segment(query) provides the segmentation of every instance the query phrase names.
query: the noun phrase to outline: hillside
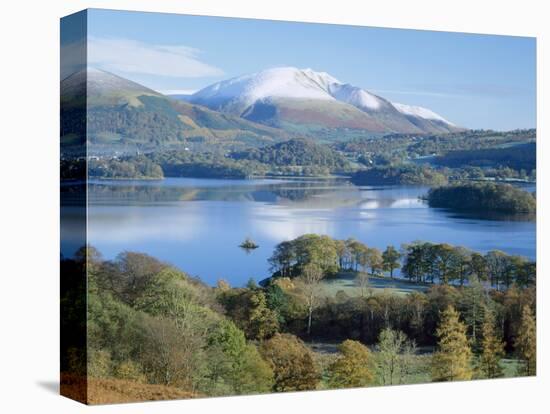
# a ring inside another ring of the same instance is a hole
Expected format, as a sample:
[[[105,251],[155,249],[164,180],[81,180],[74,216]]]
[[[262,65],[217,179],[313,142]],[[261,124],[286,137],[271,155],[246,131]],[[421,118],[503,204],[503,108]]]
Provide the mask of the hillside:
[[[451,151],[442,156],[436,158],[435,163],[450,167],[464,166],[465,165],[479,167],[505,167],[529,172],[536,168],[536,142],[522,144],[509,146],[501,148],[492,148],[476,150],[463,150]]]
[[[78,401],[85,402],[92,405],[126,403],[148,401],[176,399],[185,399],[197,397],[194,393],[174,387],[164,385],[141,383],[134,381],[112,378],[89,378],[85,380],[72,375],[62,374],[61,386],[63,395],[68,396]]]
[[[326,146],[318,144],[311,140],[305,139],[293,139],[291,140],[264,147],[251,149],[231,154],[231,157],[238,160],[249,160],[277,166],[308,166],[327,167],[334,170],[349,168],[349,164],[343,156],[330,148]]]
[[[267,144],[288,139],[287,133],[228,114],[218,113],[207,108],[171,99],[136,83],[104,71],[90,69],[73,74],[61,82],[63,130],[75,130],[70,126],[82,118],[81,112],[75,110],[87,95],[87,138],[90,145],[91,153],[110,154],[116,151],[124,153],[186,147],[205,149],[241,148]],[[70,136],[62,137],[62,142],[69,144],[74,142]]]
[[[278,67],[226,80],[209,86],[183,99],[223,112],[289,131],[310,135],[319,135],[328,140],[336,140],[358,136],[392,133],[438,133],[462,130],[430,109],[394,103],[359,87],[341,82],[327,73],[291,67]]]
[[[390,166],[384,167],[376,167],[364,170],[358,171],[352,175],[351,180],[355,185],[366,186],[391,185],[442,185],[447,183],[447,177],[443,174],[428,166],[409,165]]]

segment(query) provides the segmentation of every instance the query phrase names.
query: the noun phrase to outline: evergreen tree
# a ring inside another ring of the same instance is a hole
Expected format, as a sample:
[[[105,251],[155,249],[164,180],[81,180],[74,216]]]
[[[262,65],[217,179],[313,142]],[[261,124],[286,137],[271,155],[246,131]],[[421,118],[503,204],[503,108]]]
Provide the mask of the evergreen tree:
[[[523,364],[520,368],[519,375],[531,376],[536,375],[536,323],[530,306],[526,305],[522,310],[521,320],[515,345],[519,358],[522,360]]]
[[[482,327],[482,333],[483,337],[481,342],[482,350],[480,357],[480,369],[484,378],[497,378],[503,376],[503,372],[499,362],[505,354],[504,350],[505,344],[501,339],[496,330],[494,313],[489,309],[485,309],[485,315]]]
[[[467,329],[467,333],[476,352],[479,348],[479,341],[480,341],[482,325],[484,320],[484,311],[486,310],[485,299],[486,299],[483,287],[479,281],[475,278],[471,278],[468,287],[465,287],[460,304],[460,309],[464,319]]]
[[[446,310],[442,313],[440,323],[436,333],[438,340],[438,350],[434,355],[432,361],[432,380],[437,381],[468,380],[472,378],[471,358],[472,354],[466,332],[466,326],[459,319],[459,314],[452,306],[448,306]]]

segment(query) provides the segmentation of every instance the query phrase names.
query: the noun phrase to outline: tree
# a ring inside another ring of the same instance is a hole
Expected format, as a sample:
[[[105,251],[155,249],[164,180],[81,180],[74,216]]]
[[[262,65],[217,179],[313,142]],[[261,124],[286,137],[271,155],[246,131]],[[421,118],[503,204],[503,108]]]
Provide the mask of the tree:
[[[413,335],[418,338],[421,338],[424,332],[425,328],[424,320],[425,318],[426,309],[428,302],[427,298],[425,294],[413,291],[406,296],[406,300],[408,312],[410,316],[410,326],[411,326]]]
[[[358,341],[350,340],[346,340],[338,347],[341,354],[329,367],[329,385],[336,388],[351,387],[362,387],[371,384],[373,380],[371,369],[372,364],[370,351]]]
[[[472,354],[466,334],[466,326],[459,319],[459,315],[454,307],[450,306],[442,313],[439,326],[436,332],[438,340],[438,349],[434,355],[432,361],[432,380],[437,381],[468,380],[472,378],[471,358]]]
[[[400,267],[400,260],[403,255],[390,244],[382,254],[383,266],[383,271],[390,271],[390,276],[393,280],[393,272]]]
[[[349,269],[357,271],[360,264],[363,263],[366,265],[364,254],[365,254],[366,246],[362,243],[355,239],[350,238],[346,240],[346,249],[348,253],[349,257]]]
[[[383,261],[382,254],[379,249],[375,248],[365,248],[365,261],[370,270],[372,275],[378,274],[383,268]]]
[[[316,305],[317,298],[319,295],[319,286],[323,276],[322,269],[317,265],[313,263],[310,263],[303,268],[302,274],[299,278],[302,290],[305,296],[308,314],[307,329],[307,334],[311,335],[311,327],[313,311]]]
[[[251,344],[247,344],[244,333],[233,323],[223,319],[210,335],[208,341],[208,358],[210,370],[209,374],[211,391],[214,395],[231,393],[244,394],[254,392],[268,392],[273,386],[273,373],[269,365],[262,360],[255,346]]]
[[[527,287],[535,285],[536,281],[536,262],[527,261],[517,270],[516,275],[516,279],[515,281],[518,286],[523,287]]]
[[[264,339],[270,337],[279,330],[279,325],[278,316],[276,312],[268,307],[266,296],[263,290],[259,289],[235,289],[221,292],[218,297],[223,305],[228,315],[245,334],[248,339]]]
[[[427,274],[430,274],[431,282],[433,282],[433,271],[431,271],[434,266],[435,261],[434,252],[434,245],[430,243],[415,242],[405,246],[406,252],[404,263],[402,268],[402,272],[404,276],[411,280],[415,280],[417,282],[425,282]]]
[[[292,265],[296,258],[296,255],[293,243],[289,241],[283,241],[276,246],[275,250],[272,255],[268,260],[270,264],[270,271],[274,273],[279,273],[280,276],[285,277],[290,277],[291,275]]]
[[[263,342],[260,346],[260,354],[270,365],[274,374],[274,381],[273,390],[277,392],[311,390],[316,389],[320,376],[313,358],[312,353],[302,341],[293,335],[289,334],[280,334],[278,333],[268,340]]]
[[[122,300],[131,305],[147,286],[150,281],[162,270],[167,267],[156,259],[146,254],[131,252],[123,252],[117,256],[114,264],[115,268],[113,274],[115,280],[113,283],[114,289]]]
[[[274,334],[279,330],[279,324],[277,314],[267,306],[267,301],[264,292],[260,291],[256,291],[250,296],[249,321],[249,334],[251,338],[260,340],[271,337]]]
[[[409,341],[406,335],[402,332],[387,328],[381,331],[376,348],[378,352],[376,356],[378,373],[382,385],[391,385],[399,383],[403,383],[405,376],[409,371],[411,359],[410,357],[415,351],[415,345]]]
[[[347,243],[343,240],[336,240],[334,241],[338,259],[339,270],[343,270],[345,268],[347,256],[348,256],[348,252],[346,244]]]
[[[485,260],[487,268],[487,272],[491,285],[491,286],[495,286],[498,291],[503,276],[506,271],[507,264],[507,255],[503,252],[498,250],[494,250],[489,252],[485,255]]]
[[[480,357],[480,369],[484,377],[489,378],[496,378],[501,377],[503,373],[500,362],[504,355],[504,350],[505,344],[497,334],[496,330],[494,313],[489,309],[485,309],[485,315],[482,327],[482,334],[483,336],[481,344],[482,350]]]
[[[440,283],[447,284],[456,278],[456,268],[458,258],[454,247],[448,244],[444,243],[445,244],[439,244],[435,246],[436,259],[435,266]]]
[[[471,268],[473,275],[475,275],[479,283],[487,281],[488,277],[488,273],[487,264],[484,256],[478,253],[474,252],[471,256]]]
[[[265,289],[265,294],[267,307],[276,313],[279,325],[283,325],[285,323],[286,317],[288,313],[289,303],[289,298],[285,291],[281,288],[279,284],[271,282]]]
[[[502,276],[502,282],[507,289],[516,281],[518,273],[520,274],[526,262],[526,260],[520,256],[507,256],[506,264],[504,272]]]
[[[522,310],[520,326],[519,325],[518,334],[515,343],[516,350],[520,359],[521,359],[523,364],[519,373],[526,376],[531,376],[536,375],[536,323],[530,306],[525,305]]]
[[[454,247],[454,259],[452,263],[452,270],[453,276],[459,280],[461,286],[463,286],[465,281],[467,280],[472,273],[472,252],[469,250],[461,246]]]
[[[361,296],[362,297],[364,297],[366,289],[369,287],[369,277],[368,273],[364,272],[358,272],[355,277],[355,284],[360,288]]]
[[[336,273],[338,269],[338,255],[336,245],[333,239],[325,235],[306,234],[292,241],[292,242],[295,247],[297,265],[300,270],[303,270],[306,265],[313,264],[319,267],[324,274]]]
[[[188,327],[183,333],[170,318],[159,317],[147,319],[145,326],[145,341],[141,344],[142,349],[140,357],[140,361],[148,378],[151,383],[175,386],[195,392],[199,389],[203,378],[207,375],[208,369],[207,358],[205,354],[205,338],[198,334],[199,327]]]
[[[472,344],[476,348],[480,339],[480,334],[482,325],[484,318],[484,312],[486,309],[485,292],[482,285],[476,279],[472,278],[471,279],[468,287],[463,288],[463,293],[460,302],[461,311],[464,316],[464,321],[467,327],[467,331]]]

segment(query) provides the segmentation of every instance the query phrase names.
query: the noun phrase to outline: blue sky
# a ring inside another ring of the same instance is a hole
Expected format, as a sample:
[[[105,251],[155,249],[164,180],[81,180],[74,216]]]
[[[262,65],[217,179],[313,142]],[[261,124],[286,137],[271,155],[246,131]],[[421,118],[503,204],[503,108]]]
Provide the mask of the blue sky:
[[[482,35],[300,23],[101,10],[91,10],[88,19],[89,53],[90,65],[110,71],[160,91],[185,91],[196,90],[220,80],[277,66],[293,66],[327,72],[343,82],[359,86],[395,102],[428,107],[456,124],[471,128],[489,128],[501,130],[536,127],[536,42],[534,38]]]

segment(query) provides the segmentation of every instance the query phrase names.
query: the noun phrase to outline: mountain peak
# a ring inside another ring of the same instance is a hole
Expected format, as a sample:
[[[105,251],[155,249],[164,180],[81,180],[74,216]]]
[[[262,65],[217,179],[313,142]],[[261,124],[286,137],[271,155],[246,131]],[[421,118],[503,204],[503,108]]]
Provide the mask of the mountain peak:
[[[251,74],[240,76],[216,83],[199,91],[191,96],[191,101],[198,103],[208,103],[219,109],[229,106],[238,108],[239,112],[257,101],[269,98],[292,98],[326,100],[334,99],[328,92],[329,85],[338,80],[325,73],[316,72],[311,69],[300,69],[293,67],[275,67]]]
[[[213,84],[195,93],[188,98],[190,102],[206,106],[213,109],[272,125],[283,127],[286,121],[278,122],[284,118],[294,124],[299,123],[322,125],[332,128],[345,128],[360,129],[367,125],[373,126],[372,132],[430,133],[452,131],[457,127],[438,114],[427,108],[393,103],[366,90],[348,83],[343,83],[328,73],[316,71],[310,68],[301,69],[290,66],[283,66],[266,69],[258,72],[233,78]],[[337,122],[335,117],[340,117],[341,122]]]
[[[81,95],[86,94],[88,100],[98,100],[104,103],[108,102],[112,104],[128,103],[132,106],[141,106],[141,102],[136,98],[143,95],[156,96],[160,96],[159,93],[137,83],[114,74],[94,67],[88,67],[72,74],[61,81],[61,95],[65,100],[69,100]]]

